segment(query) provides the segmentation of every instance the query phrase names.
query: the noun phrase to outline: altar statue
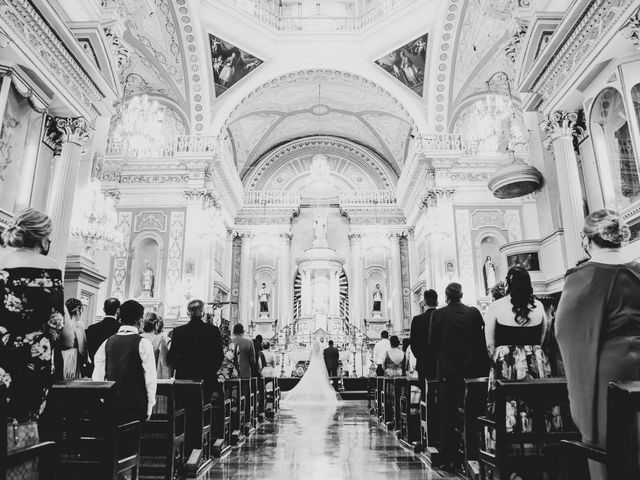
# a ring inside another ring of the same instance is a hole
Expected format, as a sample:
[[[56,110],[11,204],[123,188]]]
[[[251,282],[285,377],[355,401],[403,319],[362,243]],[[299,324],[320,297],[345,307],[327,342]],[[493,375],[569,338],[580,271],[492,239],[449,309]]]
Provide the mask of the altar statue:
[[[269,310],[268,307],[268,303],[270,295],[270,290],[267,288],[265,283],[262,283],[261,288],[258,292],[258,296],[260,308],[260,314],[268,315]]]
[[[381,288],[379,284],[376,284],[375,291],[374,289],[373,296],[373,312],[381,312],[381,307],[383,294]]]
[[[314,218],[314,237],[316,241],[326,242],[327,226],[327,220],[326,216],[321,214],[317,214]]]
[[[496,283],[496,269],[495,265],[490,256],[487,256],[483,266],[483,273],[485,284],[485,292],[489,295],[490,290]]]
[[[150,263],[146,260],[145,265],[142,274],[142,280],[143,294],[144,296],[153,297],[154,273]]]

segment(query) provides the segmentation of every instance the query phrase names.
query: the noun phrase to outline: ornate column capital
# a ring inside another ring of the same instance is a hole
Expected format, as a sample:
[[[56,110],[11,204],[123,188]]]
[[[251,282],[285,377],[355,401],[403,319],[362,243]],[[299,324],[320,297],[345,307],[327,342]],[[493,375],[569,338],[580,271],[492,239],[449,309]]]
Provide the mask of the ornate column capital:
[[[221,208],[219,198],[215,192],[211,190],[205,189],[186,189],[184,192],[185,200],[186,198],[187,203],[197,202],[201,202],[203,208]]]
[[[57,117],[55,120],[55,126],[61,135],[60,140],[61,144],[72,143],[78,146],[83,147],[90,134],[90,130],[86,120],[82,117],[77,117],[73,118],[67,117]]]
[[[359,243],[361,240],[361,234],[359,233],[349,233],[348,236],[350,246],[352,247]]]
[[[420,208],[433,208],[437,207],[440,201],[448,200],[452,200],[455,193],[456,189],[455,187],[431,187],[425,190],[420,200]]]
[[[4,32],[0,32],[0,52],[6,48],[11,42],[11,40]]]
[[[112,201],[116,204],[118,203],[121,197],[121,193],[119,189],[118,188],[115,188],[111,189],[103,190],[103,194],[105,198],[110,198],[114,200]]]
[[[544,125],[544,132],[548,135],[552,142],[563,137],[572,137],[574,133],[574,127],[576,126],[578,119],[578,113],[571,111],[555,111],[550,114]]]
[[[279,234],[279,236],[285,244],[286,246],[290,246],[291,245],[292,237],[293,237],[292,233],[288,232],[284,232]]]
[[[622,27],[621,31],[624,38],[630,40],[636,49],[640,51],[640,8],[629,18],[626,24]]]

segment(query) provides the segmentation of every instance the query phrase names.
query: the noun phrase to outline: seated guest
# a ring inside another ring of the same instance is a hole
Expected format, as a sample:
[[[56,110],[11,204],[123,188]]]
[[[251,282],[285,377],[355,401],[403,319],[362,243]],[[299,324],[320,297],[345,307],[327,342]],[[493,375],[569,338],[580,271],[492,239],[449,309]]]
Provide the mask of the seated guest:
[[[173,330],[171,345],[168,355],[169,364],[175,369],[175,379],[203,380],[204,397],[210,399],[213,391],[217,389],[217,374],[222,362],[223,353],[219,329],[215,326],[204,322],[204,303],[200,300],[193,300],[188,303],[187,312],[190,319],[188,323]]]
[[[153,348],[150,342],[139,335],[139,326],[144,314],[144,307],[136,301],[130,300],[123,303],[120,308],[120,319],[122,324],[117,333],[106,340],[99,348],[94,358],[94,364],[93,381],[115,381],[117,385],[117,400],[118,414],[121,421],[144,420],[150,417],[156,401],[157,378]]]
[[[385,376],[391,377],[404,376],[405,374],[405,368],[406,356],[400,347],[400,342],[397,336],[394,335],[389,338],[390,344],[390,348],[386,353],[383,364],[384,368]]]
[[[265,365],[262,369],[261,373],[263,377],[273,377],[275,369],[275,356],[270,350],[270,346],[271,346],[269,341],[263,341],[263,354]]]
[[[542,303],[534,297],[529,272],[520,265],[509,268],[506,279],[506,295],[493,303],[488,307],[485,317],[485,335],[488,350],[493,359],[489,376],[489,415],[492,416],[495,409],[493,397],[497,380],[522,380],[534,378],[547,378],[552,376],[548,360],[541,346],[545,331],[545,312]]]
[[[600,210],[592,213],[586,218],[582,234],[583,246],[590,257],[588,261],[567,272],[556,316],[557,339],[564,363],[572,417],[580,431],[584,442],[606,448],[607,432],[607,391],[609,382],[640,380],[640,281],[640,266],[622,253],[621,248],[630,238],[630,230],[620,215],[612,210]],[[591,480],[607,479],[606,466],[592,462],[590,466]],[[634,425],[636,431],[640,430],[640,425]]]
[[[222,382],[227,379],[234,378],[238,378],[237,363],[237,346],[231,341],[231,333],[228,320],[222,319],[220,325],[221,342],[223,350],[223,355],[222,364],[218,371],[218,381]]]
[[[373,351],[373,360],[376,367],[376,372],[377,376],[384,376],[384,369],[383,364],[385,359],[386,353],[390,347],[389,339],[389,335],[388,331],[384,330],[381,333],[381,339],[375,345]]]
[[[239,377],[245,379],[251,378],[252,373],[255,369],[255,352],[253,343],[251,340],[244,337],[244,329],[243,325],[238,323],[233,328],[233,336],[232,341],[237,347],[237,366]]]
[[[484,331],[484,322],[481,314],[477,308],[465,305],[461,302],[463,295],[460,283],[450,283],[445,290],[447,306],[435,311],[432,318],[432,328],[428,348],[434,350],[437,360],[437,377],[445,381],[444,386],[448,400],[443,407],[442,416],[442,468],[452,469],[457,458],[456,435],[454,426],[456,421],[458,408],[462,403],[462,397],[464,389],[464,379],[482,377],[487,375],[489,367],[489,358],[487,352]]]
[[[11,453],[38,443],[38,431],[37,422],[46,402],[52,380],[62,378],[62,362],[58,342],[64,326],[64,295],[62,273],[57,263],[47,256],[49,250],[52,225],[50,218],[38,210],[28,209],[17,214],[1,236],[4,248],[0,248],[0,333],[3,340],[0,344],[0,394],[7,399],[6,409],[7,419],[7,451]],[[23,480],[32,480],[38,477],[37,460],[32,460],[8,469],[6,473],[7,478],[19,478]],[[55,358],[55,371],[51,358]]]
[[[111,297],[104,301],[103,310],[105,315],[102,320],[89,326],[86,330],[87,350],[90,361],[93,361],[95,354],[98,349],[106,339],[117,333],[120,327],[120,323],[116,317],[120,306],[120,301],[116,298]]]
[[[155,313],[149,312],[144,319],[142,337],[150,341],[153,347],[156,365],[157,373],[159,379],[166,379],[172,377],[172,370],[168,364],[168,347],[167,340],[162,333],[164,325],[162,318]]]
[[[65,303],[68,312],[68,316],[65,322],[67,327],[63,332],[61,338],[61,342],[63,362],[63,375],[65,379],[81,378],[86,370],[86,362],[87,354],[85,330],[81,318],[83,310],[83,306],[81,301],[75,298],[69,298]]]

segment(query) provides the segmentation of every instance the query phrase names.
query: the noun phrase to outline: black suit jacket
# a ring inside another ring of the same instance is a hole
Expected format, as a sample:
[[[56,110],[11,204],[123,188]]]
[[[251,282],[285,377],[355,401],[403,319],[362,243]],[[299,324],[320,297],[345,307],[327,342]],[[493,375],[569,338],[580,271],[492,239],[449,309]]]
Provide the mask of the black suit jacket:
[[[437,356],[437,377],[442,378],[456,379],[484,377],[488,374],[490,361],[487,350],[484,332],[484,321],[478,309],[459,303],[452,303],[447,306],[435,311],[432,316],[432,328],[428,348],[434,349]]]
[[[217,383],[217,373],[222,364],[223,356],[221,337],[218,327],[199,321],[192,321],[185,325],[175,328],[172,333],[170,349],[168,355],[168,360],[175,370],[175,379],[204,380],[205,394],[209,395],[214,390]]]
[[[433,348],[429,348],[429,338],[431,329],[432,315],[436,308],[432,306],[423,313],[414,317],[411,324],[410,341],[411,351],[416,359],[416,368],[419,373],[427,379],[432,379],[436,378],[436,370],[437,362],[436,355]]]
[[[333,346],[329,346],[323,352],[325,364],[328,369],[337,369],[339,364],[339,350]]]
[[[90,325],[86,330],[87,348],[89,357],[93,362],[94,355],[105,340],[117,333],[121,325],[117,319],[111,316],[105,316],[100,322]]]

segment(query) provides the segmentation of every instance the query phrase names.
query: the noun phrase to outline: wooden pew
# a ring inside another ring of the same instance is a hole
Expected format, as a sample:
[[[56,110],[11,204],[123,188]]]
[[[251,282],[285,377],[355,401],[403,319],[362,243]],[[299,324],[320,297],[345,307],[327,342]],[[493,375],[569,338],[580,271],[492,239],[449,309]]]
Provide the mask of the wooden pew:
[[[417,397],[417,402],[412,402],[412,387],[418,387],[419,383],[418,379],[408,378],[400,384],[400,396],[399,400],[400,410],[400,420],[399,437],[402,443],[416,451],[420,451],[420,396]]]
[[[420,402],[420,441],[422,450],[433,464],[438,464],[441,459],[439,455],[439,450],[441,446],[442,422],[442,406],[445,401],[443,385],[443,381],[439,380],[428,380],[426,383],[426,391],[425,400]]]
[[[265,381],[265,388],[264,392],[265,404],[265,414],[267,418],[274,418],[279,411],[280,391],[278,377],[268,377],[264,379]]]
[[[212,454],[215,458],[219,458],[230,450],[231,442],[231,407],[232,401],[223,382],[221,384],[218,392],[214,392],[212,399],[212,414],[213,418],[212,423]]]
[[[185,454],[185,437],[186,417],[184,408],[177,408],[175,379],[158,380],[156,396],[156,404],[150,419],[143,423],[140,438],[140,479],[173,479],[184,474]]]
[[[265,395],[265,389],[266,379],[262,376],[257,378],[256,403],[256,409],[257,423],[263,423],[265,419],[265,406],[266,402]]]
[[[495,418],[479,417],[478,422],[478,435],[480,439],[479,459],[480,463],[480,478],[484,480],[505,480],[517,477],[536,478],[550,474],[552,479],[558,473],[560,462],[554,444],[559,444],[562,439],[574,440],[579,438],[579,433],[571,420],[565,378],[551,378],[522,381],[498,381],[495,393]],[[509,415],[507,418],[507,402],[509,402]],[[556,412],[562,415],[553,416]]]
[[[65,480],[84,480],[89,479],[116,480],[127,476],[133,480],[138,479],[139,455],[140,421],[134,421],[123,423],[119,421],[116,403],[116,388],[114,382],[94,382],[82,380],[68,380],[53,385],[49,395],[46,409],[38,423],[41,439],[55,441],[60,455],[58,477]]]
[[[465,385],[463,407],[461,413],[462,417],[463,433],[462,443],[464,451],[463,455],[464,461],[463,467],[467,477],[474,480],[480,477],[479,465],[478,418],[486,415],[487,408],[488,377],[475,379],[465,379]]]
[[[241,379],[241,390],[245,400],[245,414],[243,430],[245,436],[249,436],[255,432],[255,396],[252,388],[253,378],[249,379]]]
[[[608,388],[607,417],[607,448],[604,449],[578,441],[563,440],[561,443],[563,455],[567,460],[569,480],[579,480],[587,477],[586,460],[591,460],[605,465],[609,480],[623,480],[640,478],[640,454],[638,450],[640,446],[638,422],[640,411],[640,381],[611,383]]]
[[[22,465],[26,463],[35,461],[37,464],[37,478],[41,480],[50,480],[54,478],[58,460],[58,453],[56,444],[50,441],[46,442],[40,442],[34,445],[24,449],[8,453],[8,440],[6,435],[0,435],[0,478],[6,478],[8,469]],[[0,419],[3,425],[7,425],[7,398],[3,393],[0,397]]]
[[[175,380],[176,406],[177,410],[184,409],[186,417],[185,438],[184,442],[185,448],[185,471],[187,478],[197,478],[211,463],[212,419],[212,410],[211,399],[204,399],[203,381],[183,380]]]
[[[367,400],[369,412],[371,414],[376,415],[377,407],[377,377],[367,377]]]
[[[384,423],[384,376],[378,376],[375,378],[376,384],[376,418],[379,423]]]
[[[234,379],[229,379],[224,382],[225,397],[231,399],[231,409],[230,413],[231,423],[231,432],[230,445],[235,446],[240,444],[245,440],[244,429],[245,424],[246,398],[243,393],[242,388],[242,380],[238,378]]]

